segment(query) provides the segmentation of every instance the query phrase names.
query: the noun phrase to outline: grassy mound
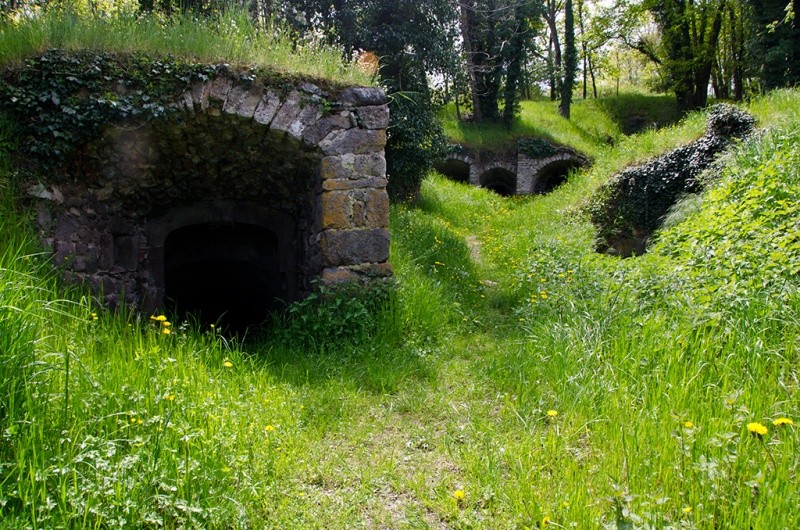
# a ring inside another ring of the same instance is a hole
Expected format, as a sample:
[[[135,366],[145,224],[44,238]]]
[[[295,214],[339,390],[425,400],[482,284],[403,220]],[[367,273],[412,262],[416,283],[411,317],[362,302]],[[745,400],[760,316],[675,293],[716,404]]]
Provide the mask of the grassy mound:
[[[340,51],[321,42],[307,42],[297,45],[286,31],[276,27],[266,31],[255,27],[246,11],[228,10],[213,18],[197,18],[190,16],[177,16],[167,19],[157,17],[120,14],[107,17],[79,16],[53,9],[40,16],[15,22],[0,23],[0,65],[14,64],[52,48],[67,50],[92,50],[121,53],[142,53],[162,57],[168,55],[203,63],[230,63],[275,71],[280,74],[335,81],[344,84],[367,85],[373,84],[373,80],[359,69],[354,62],[343,62]]]
[[[800,299],[797,276],[797,164],[800,92],[778,93],[749,107],[769,131],[739,146],[712,191],[675,214],[653,253],[625,261],[593,253],[594,231],[580,212],[586,197],[614,172],[700,136],[705,119],[698,114],[676,126],[621,139],[617,147],[599,152],[594,166],[547,196],[506,198],[433,175],[424,184],[419,205],[391,208],[392,258],[399,282],[393,300],[353,337],[336,338],[300,336],[313,330],[303,325],[241,345],[187,323],[164,324],[134,315],[105,313],[78,292],[63,289],[36,253],[30,215],[4,180],[0,217],[0,349],[3,385],[0,389],[0,527],[318,527],[534,528],[553,522],[566,527],[794,528],[800,526],[800,435],[794,422],[800,421]],[[310,314],[324,335],[329,328],[318,321],[351,309],[340,307]]]

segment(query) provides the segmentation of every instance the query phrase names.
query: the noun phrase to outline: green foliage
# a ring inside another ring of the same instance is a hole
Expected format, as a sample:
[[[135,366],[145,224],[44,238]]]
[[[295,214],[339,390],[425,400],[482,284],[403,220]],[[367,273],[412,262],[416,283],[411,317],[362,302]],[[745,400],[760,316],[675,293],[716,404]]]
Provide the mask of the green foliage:
[[[292,303],[272,326],[289,348],[323,352],[327,350],[340,348],[344,345],[364,341],[374,334],[380,325],[390,323],[389,316],[393,310],[396,295],[391,285],[375,285],[366,287],[355,285],[346,285],[338,287],[327,287],[320,284],[305,299]]]
[[[388,185],[387,190],[391,199],[397,201],[414,201],[418,196],[421,184],[434,162],[444,157],[446,146],[445,138],[429,98],[422,92],[400,92],[391,94],[389,103],[390,115],[386,152]]]
[[[255,26],[246,10],[239,8],[224,11],[215,16],[197,17],[190,15],[175,15],[166,18],[155,14],[138,16],[122,13],[112,13],[107,16],[82,15],[58,9],[52,9],[33,17],[26,17],[15,23],[0,22],[0,65],[17,64],[29,57],[38,55],[51,48],[67,50],[90,50],[121,53],[141,53],[160,57],[175,56],[179,62],[224,63],[252,66],[286,75],[301,75],[307,78],[329,80],[340,83],[372,85],[373,81],[349,58],[343,59],[340,51],[317,39],[310,38],[298,42],[288,30],[279,25],[263,28]]]
[[[769,132],[744,144],[726,160],[725,168],[704,199],[700,209],[683,222],[661,233],[654,252],[670,256],[689,271],[693,289],[699,292],[704,301],[741,298],[762,290],[785,297],[787,287],[800,275],[800,170],[799,128]]]
[[[20,131],[23,136],[24,153],[51,167],[62,167],[67,159],[90,138],[96,136],[101,126],[108,123],[144,121],[165,116],[171,111],[170,104],[182,92],[189,89],[194,82],[207,81],[214,71],[210,66],[179,62],[171,58],[159,59],[137,54],[125,55],[89,51],[81,52],[65,52],[58,50],[50,50],[40,56],[26,60],[24,67],[6,71],[0,84],[3,110],[18,118]],[[36,119],[22,119],[36,115]]]
[[[525,138],[518,141],[518,151],[532,158],[546,158],[555,154],[556,150],[551,143],[544,140],[536,138]]]

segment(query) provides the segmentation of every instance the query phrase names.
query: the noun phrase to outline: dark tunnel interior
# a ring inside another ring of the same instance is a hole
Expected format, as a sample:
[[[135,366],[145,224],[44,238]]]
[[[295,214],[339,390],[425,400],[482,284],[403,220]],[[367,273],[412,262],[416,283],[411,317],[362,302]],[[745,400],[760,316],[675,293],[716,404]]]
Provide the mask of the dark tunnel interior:
[[[252,327],[265,323],[272,312],[281,307],[287,298],[286,274],[281,270],[282,254],[288,249],[281,249],[277,238],[273,232],[263,227],[244,224],[221,223],[193,225],[175,230],[167,237],[164,247],[165,299],[167,310],[179,317],[197,321],[203,327],[214,324],[229,334],[243,333]]]

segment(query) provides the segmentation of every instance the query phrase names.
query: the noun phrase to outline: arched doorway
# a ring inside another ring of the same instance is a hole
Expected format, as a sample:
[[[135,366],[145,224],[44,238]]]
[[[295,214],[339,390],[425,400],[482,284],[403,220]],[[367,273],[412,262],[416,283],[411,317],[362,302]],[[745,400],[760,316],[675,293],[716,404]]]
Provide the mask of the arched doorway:
[[[435,169],[440,173],[458,182],[469,182],[470,167],[469,163],[461,160],[452,158],[435,165]]]
[[[483,187],[491,190],[503,196],[512,196],[516,194],[517,177],[516,174],[502,167],[496,167],[482,173],[479,178],[479,184]]]
[[[164,282],[165,304],[169,311],[182,316],[190,315],[204,325],[217,324],[234,332],[263,323],[273,311],[290,298],[288,279],[282,265],[287,249],[282,248],[277,235],[265,228],[254,225],[226,223],[209,223],[186,226],[172,231],[164,242]]]
[[[535,194],[545,194],[549,193],[567,181],[569,172],[581,166],[573,160],[559,160],[551,163],[541,169],[532,191]]]

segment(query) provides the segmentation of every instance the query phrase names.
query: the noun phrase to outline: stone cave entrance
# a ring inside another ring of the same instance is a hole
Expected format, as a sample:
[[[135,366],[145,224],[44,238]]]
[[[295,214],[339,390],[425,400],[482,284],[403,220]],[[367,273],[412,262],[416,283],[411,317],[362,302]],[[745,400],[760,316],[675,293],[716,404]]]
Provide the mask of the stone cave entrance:
[[[479,182],[482,187],[489,189],[502,196],[512,196],[516,194],[517,180],[517,175],[507,169],[500,167],[496,167],[486,171],[479,176]]]
[[[549,164],[541,169],[533,191],[534,194],[548,194],[567,181],[569,172],[581,166],[573,160],[561,160]]]
[[[241,223],[220,222],[188,225],[174,230],[165,238],[163,249],[164,299],[166,310],[184,320],[195,321],[204,327],[214,324],[227,333],[241,333],[265,323],[274,312],[296,297],[297,285],[293,278],[295,267],[293,249],[274,232],[261,226]]]

